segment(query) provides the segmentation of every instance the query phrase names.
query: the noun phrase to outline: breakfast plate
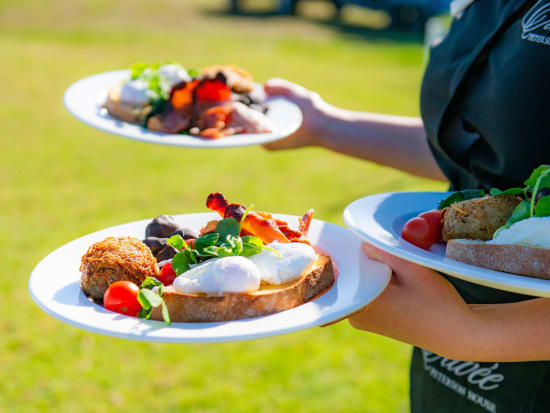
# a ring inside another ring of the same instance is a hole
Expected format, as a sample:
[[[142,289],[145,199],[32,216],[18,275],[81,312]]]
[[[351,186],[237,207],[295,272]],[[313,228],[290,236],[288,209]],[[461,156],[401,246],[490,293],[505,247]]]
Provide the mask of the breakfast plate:
[[[172,323],[169,327],[162,322],[129,317],[109,311],[89,300],[80,289],[80,259],[92,243],[102,240],[108,236],[133,236],[141,239],[149,220],[142,220],[109,228],[84,236],[66,244],[51,253],[36,266],[29,279],[29,290],[33,299],[45,312],[66,323],[89,331],[116,337],[144,341],[182,343],[215,342],[245,340],[284,334],[326,324],[342,318],[360,309],[373,300],[383,291],[390,279],[391,271],[386,265],[369,260],[360,250],[360,240],[345,228],[318,220],[312,220],[308,235],[310,242],[331,257],[337,269],[337,280],[329,290],[316,298],[300,306],[267,316],[226,322],[194,323]],[[198,228],[218,216],[214,213],[197,213],[175,216],[176,221],[185,227]],[[286,215],[274,215],[280,219],[295,223],[298,217]]]
[[[507,273],[483,268],[445,258],[445,245],[440,243],[434,244],[428,251],[415,246],[404,240],[400,236],[403,225],[410,219],[425,211],[431,210],[437,207],[438,202],[448,197],[450,193],[444,192],[399,192],[379,194],[365,197],[351,203],[344,211],[344,220],[347,226],[358,236],[365,241],[395,256],[470,282],[489,287],[506,291],[535,296],[550,297],[550,281]]]
[[[250,133],[238,134],[218,139],[207,139],[191,135],[159,133],[149,130],[139,125],[125,122],[116,119],[109,115],[103,105],[107,97],[107,90],[118,84],[129,76],[129,70],[119,70],[97,74],[81,79],[70,86],[64,94],[64,104],[68,111],[79,120],[102,131],[130,139],[156,144],[200,148],[216,148],[233,147],[263,144],[284,138],[297,130],[302,122],[302,113],[298,106],[287,99],[280,97],[273,98],[266,101],[266,105],[268,109],[267,116],[275,126],[275,131],[270,133]]]

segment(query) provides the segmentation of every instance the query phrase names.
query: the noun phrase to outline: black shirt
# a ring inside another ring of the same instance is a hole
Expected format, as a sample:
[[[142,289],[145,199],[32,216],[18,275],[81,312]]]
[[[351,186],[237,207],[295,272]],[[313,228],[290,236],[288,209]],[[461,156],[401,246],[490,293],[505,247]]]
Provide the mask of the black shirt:
[[[430,145],[438,163],[450,181],[452,189],[507,187],[520,186],[537,165],[550,163],[550,135],[547,131],[550,118],[550,0],[476,0],[468,7],[460,18],[454,19],[448,36],[432,50],[422,87],[421,110]],[[468,363],[446,359],[415,347],[411,371],[411,410],[415,412],[550,412],[550,362],[512,363]],[[476,285],[451,277],[447,277],[468,303],[505,303],[533,298]]]

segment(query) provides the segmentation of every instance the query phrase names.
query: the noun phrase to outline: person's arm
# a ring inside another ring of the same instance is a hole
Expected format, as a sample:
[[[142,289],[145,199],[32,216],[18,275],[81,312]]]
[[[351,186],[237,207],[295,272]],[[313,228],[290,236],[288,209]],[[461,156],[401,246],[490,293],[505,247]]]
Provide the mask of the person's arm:
[[[293,148],[310,145],[321,146],[331,150],[392,167],[416,175],[439,180],[447,180],[435,160],[429,147],[424,127],[421,118],[397,116],[351,111],[338,108],[323,101],[319,95],[300,86],[281,79],[272,79],[266,83],[265,90],[269,96],[282,95],[295,102],[302,109],[304,120],[301,128],[293,135],[285,139],[265,145],[270,150]]]
[[[450,283],[434,271],[390,255],[368,244],[364,244],[363,249],[370,258],[386,263],[394,270],[392,280],[387,288],[377,299],[362,310],[350,316],[349,321],[353,327],[387,336],[425,349],[451,359],[482,362],[508,362],[550,360],[550,300],[543,298],[508,304],[467,305]]]

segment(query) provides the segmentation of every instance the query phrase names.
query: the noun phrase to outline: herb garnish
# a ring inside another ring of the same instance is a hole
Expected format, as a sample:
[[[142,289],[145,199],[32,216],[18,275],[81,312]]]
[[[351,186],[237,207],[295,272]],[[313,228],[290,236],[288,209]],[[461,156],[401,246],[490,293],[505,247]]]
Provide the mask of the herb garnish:
[[[445,199],[439,202],[437,208],[441,210],[448,207],[454,203],[462,201],[476,198],[481,197],[485,195],[485,191],[481,189],[469,189],[455,192]]]
[[[170,318],[166,304],[162,297],[163,291],[163,283],[153,277],[147,277],[142,283],[140,287],[140,291],[137,298],[142,307],[138,315],[139,318],[150,319],[152,314],[152,309],[160,305],[162,306],[162,313],[164,321],[168,325],[172,324]],[[158,287],[156,294],[153,290],[154,287]]]
[[[240,256],[249,257],[258,253],[265,249],[269,250],[280,256],[279,252],[265,245],[261,239],[255,236],[251,235],[240,236],[243,222],[249,211],[247,207],[239,223],[235,218],[230,217],[218,221],[215,232],[205,234],[191,242],[192,247],[187,244],[178,233],[167,240],[167,243],[179,251],[172,257],[172,267],[178,276],[190,269],[192,265],[198,264],[209,259],[233,256]]]

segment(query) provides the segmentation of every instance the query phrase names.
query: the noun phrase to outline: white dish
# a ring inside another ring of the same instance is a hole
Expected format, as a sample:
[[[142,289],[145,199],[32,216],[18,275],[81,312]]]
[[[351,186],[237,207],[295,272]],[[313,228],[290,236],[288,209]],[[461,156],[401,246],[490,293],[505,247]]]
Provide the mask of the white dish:
[[[110,116],[102,106],[106,98],[109,89],[129,77],[128,69],[97,74],[80,80],[71,85],[64,94],[64,103],[68,111],[79,120],[102,131],[131,139],[152,143],[166,145],[202,148],[218,148],[244,146],[262,144],[281,139],[295,132],[300,126],[302,122],[302,113],[297,105],[285,98],[272,98],[267,101],[268,110],[267,115],[275,126],[275,131],[271,133],[247,134],[239,134],[213,140],[189,135],[160,133],[151,131],[138,125],[120,121]]]
[[[52,252],[35,267],[29,281],[29,291],[34,300],[45,312],[69,324],[97,333],[134,340],[181,343],[188,342],[215,342],[251,339],[288,333],[321,325],[335,321],[363,307],[377,297],[385,288],[390,278],[390,269],[385,265],[367,259],[360,249],[360,241],[346,228],[316,220],[312,221],[308,237],[312,243],[330,255],[338,270],[338,278],[334,285],[323,295],[301,306],[268,316],[228,322],[200,323],[173,323],[168,327],[162,322],[129,317],[105,310],[102,306],[93,303],[81,292],[79,267],[81,257],[92,243],[102,240],[108,236],[134,236],[142,240],[148,219],[105,229],[74,240]],[[199,228],[206,222],[219,216],[214,213],[200,213],[175,216],[176,220],[184,227]],[[285,215],[276,215],[293,225],[297,225],[297,217]]]
[[[550,297],[550,281],[496,271],[475,266],[445,258],[445,244],[436,244],[428,251],[419,248],[403,240],[400,236],[402,228],[406,221],[422,212],[436,208],[439,201],[446,198],[449,194],[444,192],[402,192],[379,194],[370,196],[354,201],[344,210],[344,220],[347,226],[357,235],[364,240],[393,255],[467,281],[496,289],[535,296]]]

